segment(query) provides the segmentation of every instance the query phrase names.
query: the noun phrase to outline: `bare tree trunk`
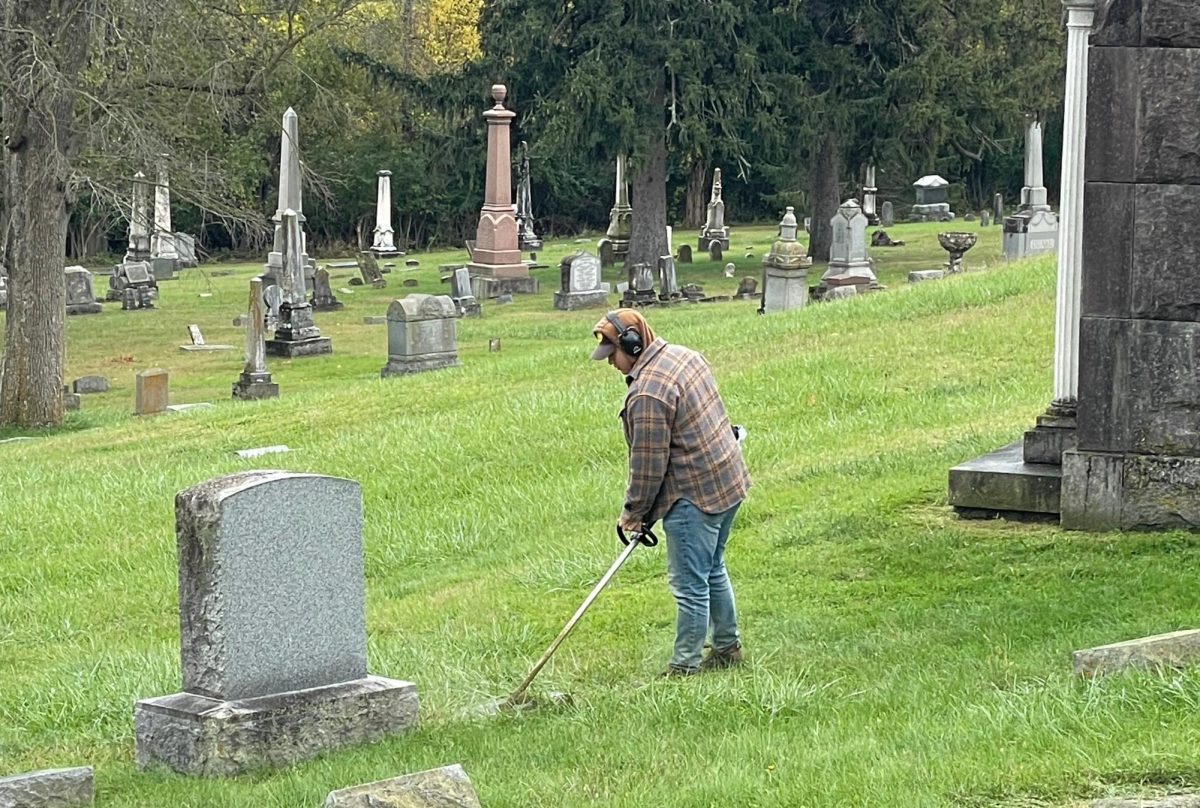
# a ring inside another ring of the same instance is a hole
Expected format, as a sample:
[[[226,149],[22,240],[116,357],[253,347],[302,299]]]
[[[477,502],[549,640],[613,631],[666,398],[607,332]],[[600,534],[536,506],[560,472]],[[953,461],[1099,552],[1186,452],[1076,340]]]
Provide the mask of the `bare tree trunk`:
[[[0,115],[4,128],[5,217],[11,216],[5,260],[9,270],[9,294],[5,349],[0,377],[0,424],[31,428],[59,425],[63,419],[62,387],[65,355],[65,285],[63,269],[67,232],[70,162],[79,147],[73,121],[78,79],[85,62],[100,4],[95,0],[2,0],[4,29],[0,37],[5,69],[0,77]]]
[[[630,203],[633,209],[629,250],[626,259],[626,267],[642,262],[656,267],[658,257],[668,254],[666,231],[667,219],[666,186],[667,156],[665,113],[662,106],[665,93],[665,75],[652,92],[651,109],[659,112],[660,120],[648,140],[647,151],[642,157],[637,173],[632,179]]]
[[[698,158],[691,167],[686,187],[684,216],[683,225],[688,228],[699,230],[706,222],[707,209],[708,181],[707,168],[704,161]]]
[[[814,261],[829,261],[832,238],[831,221],[840,204],[840,145],[834,127],[826,127],[816,158],[810,169],[809,186],[811,228],[809,254]]]

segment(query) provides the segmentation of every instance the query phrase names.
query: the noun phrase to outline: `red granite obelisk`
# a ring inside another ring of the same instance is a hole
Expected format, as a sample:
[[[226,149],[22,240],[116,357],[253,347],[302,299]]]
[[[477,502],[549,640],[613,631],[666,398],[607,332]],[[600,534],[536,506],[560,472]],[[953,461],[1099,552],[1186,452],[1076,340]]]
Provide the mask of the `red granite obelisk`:
[[[515,113],[505,108],[503,103],[508,91],[503,84],[495,84],[490,91],[496,105],[482,114],[488,125],[488,147],[485,192],[485,199],[477,229],[476,242],[469,267],[471,274],[499,278],[529,278],[529,268],[523,261],[518,244],[518,230],[513,208],[511,175],[510,125]]]

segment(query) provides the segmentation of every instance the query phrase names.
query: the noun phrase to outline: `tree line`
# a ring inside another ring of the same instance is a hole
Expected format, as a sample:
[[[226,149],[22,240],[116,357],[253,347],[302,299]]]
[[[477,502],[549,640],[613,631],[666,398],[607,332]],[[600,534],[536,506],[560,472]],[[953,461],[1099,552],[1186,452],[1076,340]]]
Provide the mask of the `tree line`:
[[[11,290],[0,393],[0,424],[61,424],[63,255],[84,259],[124,251],[132,173],[165,163],[171,177],[174,229],[194,233],[202,253],[257,254],[266,250],[276,198],[281,115],[289,105],[299,112],[310,244],[318,255],[369,245],[378,168],[391,169],[397,238],[410,249],[461,244],[473,231],[483,193],[486,133],[482,115],[492,83],[505,83],[515,118],[513,140],[531,146],[534,216],[543,235],[603,229],[612,202],[615,157],[627,154],[635,218],[629,259],[651,261],[666,249],[664,225],[700,226],[714,166],[723,168],[726,204],[733,220],[775,220],[786,204],[813,215],[812,252],[828,255],[828,221],[842,198],[856,194],[863,166],[875,162],[883,195],[903,202],[918,175],[938,172],[953,182],[960,206],[980,208],[995,190],[1013,198],[1020,186],[1025,115],[1047,120],[1047,165],[1056,161],[1064,50],[1060,0],[2,0],[0,119],[5,136],[0,243]]]

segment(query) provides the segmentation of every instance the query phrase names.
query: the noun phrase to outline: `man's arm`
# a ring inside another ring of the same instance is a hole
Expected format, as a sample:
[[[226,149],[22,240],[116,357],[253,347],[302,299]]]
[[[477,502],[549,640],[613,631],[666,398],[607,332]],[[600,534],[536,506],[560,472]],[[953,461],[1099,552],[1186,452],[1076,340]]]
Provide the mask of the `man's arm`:
[[[660,399],[645,395],[637,395],[627,403],[626,417],[630,432],[629,481],[620,523],[626,530],[639,529],[647,517],[660,490],[666,473],[670,453],[671,421],[668,407]]]

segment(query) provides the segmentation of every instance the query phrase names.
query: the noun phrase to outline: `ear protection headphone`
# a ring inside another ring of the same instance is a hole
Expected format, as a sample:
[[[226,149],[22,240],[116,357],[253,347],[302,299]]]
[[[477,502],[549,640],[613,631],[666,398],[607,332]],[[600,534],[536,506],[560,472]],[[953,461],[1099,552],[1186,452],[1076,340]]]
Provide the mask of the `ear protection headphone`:
[[[638,357],[644,348],[642,337],[637,331],[622,323],[614,312],[607,312],[606,319],[616,327],[618,333],[617,344],[621,350],[631,357]]]

